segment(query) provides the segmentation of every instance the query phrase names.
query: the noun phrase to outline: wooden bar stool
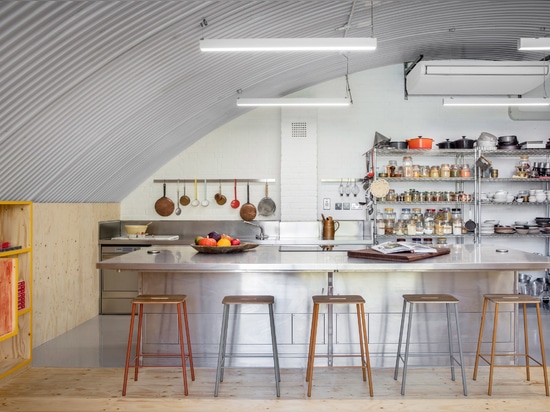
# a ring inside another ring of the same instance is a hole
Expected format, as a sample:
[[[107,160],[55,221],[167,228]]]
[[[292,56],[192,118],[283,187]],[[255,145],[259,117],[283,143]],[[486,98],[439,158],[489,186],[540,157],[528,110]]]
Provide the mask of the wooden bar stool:
[[[137,334],[136,353],[133,361],[135,369],[134,377],[134,381],[138,381],[138,372],[140,367],[144,367],[144,365],[140,365],[140,359],[146,357],[172,357],[176,356],[181,357],[181,362],[183,375],[184,395],[188,396],[188,386],[186,370],[186,359],[188,360],[193,382],[195,378],[189,329],[186,301],[186,295],[140,295],[132,300],[132,309],[124,375],[124,380],[122,392],[122,396],[126,396],[126,392],[131,353],[134,325],[134,321],[136,310],[138,313],[138,327]],[[144,305],[176,305],[178,330],[178,337],[180,349],[180,353],[164,354],[142,353],[141,343],[142,337],[143,309]],[[188,351],[186,356],[184,349],[182,315],[184,320]]]
[[[480,329],[477,347],[475,364],[474,369],[473,380],[476,380],[479,362],[481,358],[490,365],[488,395],[492,395],[492,386],[494,367],[498,367],[495,363],[495,356],[504,356],[525,357],[526,379],[530,381],[530,360],[537,364],[537,367],[542,367],[544,379],[545,390],[546,396],[549,396],[548,376],[547,375],[545,351],[540,309],[540,300],[534,297],[527,295],[505,294],[485,294],[484,299]],[[495,354],[498,319],[499,304],[523,304],[524,332],[525,354]],[[527,304],[535,304],[537,314],[538,328],[541,356],[541,361],[535,360],[529,353],[527,314]],[[487,309],[489,301],[495,304],[494,320],[490,354],[484,354],[480,353]],[[485,357],[490,356],[489,360]]]
[[[272,349],[272,354],[274,363],[274,367],[276,387],[276,395],[280,398],[280,372],[277,345],[275,329],[274,314],[274,296],[268,295],[240,295],[236,296],[225,296],[221,302],[224,306],[221,331],[217,367],[215,389],[214,396],[218,397],[219,383],[223,382],[223,378],[225,366],[225,360],[227,356],[226,351],[228,326],[228,322],[230,309],[230,305],[256,305],[261,304],[268,305],[271,335]]]
[[[313,301],[313,312],[309,345],[309,349],[306,376],[306,382],[308,382],[308,391],[307,396],[311,397],[314,363],[315,357],[361,357],[361,366],[342,366],[352,368],[362,368],[363,381],[366,381],[368,376],[369,389],[371,398],[373,395],[373,390],[370,360],[368,346],[367,327],[364,307],[365,301],[362,296],[356,295],[316,295],[312,297]],[[356,306],[360,349],[361,354],[315,355],[316,338],[318,325],[319,310],[321,304],[331,305],[340,304],[355,304]]]
[[[446,305],[447,327],[451,373],[451,379],[455,381],[455,371],[454,362],[461,366],[461,370],[464,396],[467,396],[467,386],[464,367],[461,337],[458,316],[458,299],[451,295],[445,294],[405,294],[403,297],[403,306],[400,329],[398,348],[394,373],[394,380],[397,380],[400,359],[403,363],[403,375],[401,389],[401,394],[405,395],[405,388],[408,364],[412,320],[414,309],[414,304],[421,303],[434,303]],[[454,354],[452,339],[451,316],[451,305],[454,305],[454,310],[459,356],[458,361]],[[405,345],[405,352],[404,357],[401,351],[402,341],[407,308],[407,304],[409,304],[409,310],[407,331],[407,335]]]

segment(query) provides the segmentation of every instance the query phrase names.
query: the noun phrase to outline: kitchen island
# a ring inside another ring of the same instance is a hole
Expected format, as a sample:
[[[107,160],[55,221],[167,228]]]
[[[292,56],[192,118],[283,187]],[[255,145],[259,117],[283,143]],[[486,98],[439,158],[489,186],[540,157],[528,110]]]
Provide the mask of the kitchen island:
[[[284,252],[275,246],[261,246],[243,253],[217,254],[201,254],[189,246],[153,246],[98,263],[96,267],[123,271],[127,270],[140,272],[139,291],[146,294],[188,294],[193,351],[197,366],[214,367],[217,355],[223,296],[234,294],[271,294],[275,296],[276,327],[282,367],[305,367],[312,307],[311,296],[315,294],[361,294],[366,300],[370,351],[373,367],[390,367],[394,364],[402,305],[402,293],[450,293],[458,298],[466,364],[473,364],[483,293],[516,293],[518,271],[543,271],[550,267],[550,258],[512,249],[504,252],[486,244],[480,245],[451,245],[449,254],[418,261],[402,263],[348,257],[346,252]],[[348,352],[355,343],[355,315],[343,307],[321,314],[317,353],[335,354]],[[234,353],[270,354],[269,325],[261,323],[265,314],[256,312],[265,308],[248,308],[236,318],[235,328],[242,328],[234,342],[230,331],[227,349]],[[447,351],[446,320],[439,308],[427,306],[416,317],[418,334],[412,338],[421,343],[411,346],[411,351],[420,348],[433,354],[426,362],[446,364],[449,358],[436,356]],[[175,317],[159,312],[148,314],[145,349],[171,351],[170,345],[177,345],[175,334]],[[511,307],[502,311],[499,348],[512,351],[516,345],[515,308]],[[255,357],[236,357],[228,366],[250,365],[269,366],[269,358]],[[328,365],[352,361],[329,357]],[[156,254],[146,253],[156,249]]]

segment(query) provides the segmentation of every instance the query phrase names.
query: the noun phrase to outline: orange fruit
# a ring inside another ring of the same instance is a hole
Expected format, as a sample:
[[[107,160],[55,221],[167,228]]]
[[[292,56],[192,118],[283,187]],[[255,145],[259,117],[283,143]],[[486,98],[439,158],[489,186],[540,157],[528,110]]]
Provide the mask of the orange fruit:
[[[225,238],[222,238],[217,242],[217,246],[231,246],[231,241],[229,239]]]

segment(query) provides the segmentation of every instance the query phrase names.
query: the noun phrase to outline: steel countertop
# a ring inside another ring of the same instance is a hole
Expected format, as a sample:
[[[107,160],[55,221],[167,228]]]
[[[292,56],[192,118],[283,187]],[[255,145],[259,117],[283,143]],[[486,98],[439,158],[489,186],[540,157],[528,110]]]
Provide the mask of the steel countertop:
[[[346,251],[308,252],[281,252],[277,246],[263,246],[241,253],[219,254],[209,254],[199,253],[190,246],[178,245],[156,245],[96,263],[96,267],[102,269],[127,270],[143,272],[179,272],[186,273],[209,272],[364,272],[392,272],[396,271],[415,272],[501,271],[532,270],[544,270],[550,267],[550,258],[545,256],[512,249],[505,253],[496,252],[501,248],[494,245],[451,245],[449,254],[412,262],[395,262],[356,258],[349,258]],[[147,251],[153,249],[158,250],[159,254],[148,254]]]

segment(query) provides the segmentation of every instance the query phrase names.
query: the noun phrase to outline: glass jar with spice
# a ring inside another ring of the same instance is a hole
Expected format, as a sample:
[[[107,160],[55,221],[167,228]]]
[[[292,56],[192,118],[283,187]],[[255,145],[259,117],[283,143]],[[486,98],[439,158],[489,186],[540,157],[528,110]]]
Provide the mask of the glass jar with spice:
[[[460,176],[464,178],[468,178],[471,177],[471,172],[468,164],[463,164],[460,171]]]
[[[415,178],[420,178],[420,166],[418,165],[413,165],[412,168],[412,177]]]
[[[440,177],[445,178],[449,178],[450,176],[450,165],[448,164],[441,164],[440,171]]]
[[[451,165],[450,166],[450,177],[454,178],[459,177],[460,177],[461,173],[461,171],[458,166],[459,165],[453,164]]]
[[[404,156],[402,165],[403,169],[403,177],[408,178],[412,178],[413,174],[413,164],[412,157],[408,156]]]
[[[390,160],[389,159],[388,164],[386,167],[386,172],[388,177],[394,177],[397,167],[397,161],[395,160]]]
[[[435,165],[431,167],[430,172],[430,177],[433,178],[437,178],[441,177],[440,172],[440,167],[436,165]]]

